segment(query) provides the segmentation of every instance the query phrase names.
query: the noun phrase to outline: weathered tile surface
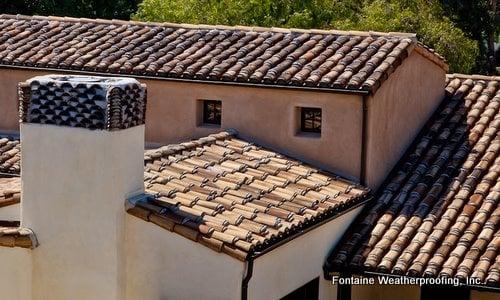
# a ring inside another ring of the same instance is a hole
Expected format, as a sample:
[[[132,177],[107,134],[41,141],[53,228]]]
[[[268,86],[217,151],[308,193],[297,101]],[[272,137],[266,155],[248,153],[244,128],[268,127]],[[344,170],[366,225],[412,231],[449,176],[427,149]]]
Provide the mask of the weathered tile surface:
[[[183,25],[164,23],[150,23],[49,17],[0,15],[0,65],[11,65],[42,68],[48,68],[187,79],[289,86],[300,86],[374,91],[402,62],[412,50],[418,51],[440,66],[446,68],[444,60],[430,49],[417,42],[413,34],[307,30],[290,30],[267,28]]]
[[[21,185],[21,179],[18,177],[0,177],[0,208],[6,206],[14,204],[20,203]]]
[[[448,75],[447,80],[446,99],[420,137],[416,142],[374,202],[373,206],[360,217],[351,227],[340,244],[328,259],[326,265],[330,270],[355,272],[365,270],[402,275],[433,277],[441,276],[478,279],[485,284],[498,286],[500,282],[500,232],[499,228],[500,214],[500,155],[500,111],[500,77],[490,77],[463,75]]]
[[[38,246],[38,242],[35,235],[31,229],[20,227],[0,227],[0,247],[13,247],[30,248],[34,248]]]
[[[145,182],[147,193],[152,196],[135,201],[128,209],[129,213],[218,251],[226,253],[241,260],[247,259],[248,254],[260,251],[289,236],[299,233],[302,229],[329,218],[363,201],[367,193],[366,189],[332,175],[323,172],[297,161],[236,138],[233,132],[222,132],[198,140],[147,151],[145,157]]]
[[[20,172],[20,146],[19,139],[9,136],[0,134],[0,173],[19,174]]]
[[[19,177],[20,169],[20,143],[18,138],[12,136],[0,134],[0,208],[6,206],[20,202],[21,182]]]

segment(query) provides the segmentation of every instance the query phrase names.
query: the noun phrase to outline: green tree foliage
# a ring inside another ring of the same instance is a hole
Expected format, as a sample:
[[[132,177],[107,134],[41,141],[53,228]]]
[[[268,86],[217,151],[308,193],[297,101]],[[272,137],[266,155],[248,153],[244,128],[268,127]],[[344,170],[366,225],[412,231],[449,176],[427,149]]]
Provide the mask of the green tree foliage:
[[[354,28],[361,30],[391,31],[410,32],[417,33],[419,40],[433,48],[447,59],[450,66],[450,71],[455,72],[463,72],[467,73],[471,71],[475,65],[476,58],[479,52],[477,42],[469,37],[444,15],[441,5],[437,1],[421,0],[375,0],[366,4],[362,9],[361,16],[357,19],[350,22],[339,20],[333,22],[335,27],[347,29]]]
[[[483,73],[494,73],[495,63],[495,58],[497,65],[499,61],[495,56],[500,57],[500,48],[495,55],[495,42],[500,42],[500,9],[496,0],[441,0],[446,15],[473,39],[479,41],[479,48],[480,54],[476,62],[475,71]]]
[[[42,15],[67,16],[76,17],[118,19],[128,20],[131,14],[135,12],[139,3],[141,0],[59,0],[0,0],[0,12],[11,14]]]
[[[434,48],[448,60],[452,72],[462,72],[467,73],[472,70],[479,52],[478,42],[464,32],[444,13],[442,3],[437,0],[300,0],[293,1],[286,0],[144,0],[139,6],[139,11],[132,17],[137,20],[178,22],[185,23],[241,25],[310,28],[330,28],[350,30],[367,30],[412,32],[417,33],[419,39],[426,44]]]

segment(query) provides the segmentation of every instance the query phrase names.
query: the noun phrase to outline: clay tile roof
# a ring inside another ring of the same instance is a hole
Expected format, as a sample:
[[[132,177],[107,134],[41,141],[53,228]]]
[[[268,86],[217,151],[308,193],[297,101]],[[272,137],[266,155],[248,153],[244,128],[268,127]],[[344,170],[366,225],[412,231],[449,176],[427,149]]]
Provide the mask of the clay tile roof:
[[[288,237],[298,234],[306,228],[333,217],[349,208],[359,204],[365,199],[368,191],[362,187],[289,158],[237,138],[234,132],[227,131],[185,143],[163,147],[145,152],[145,187],[148,195],[129,200],[128,213],[167,229],[206,246],[216,251],[226,253],[241,260],[246,259],[250,253],[254,254],[267,248]]]
[[[0,208],[6,206],[20,202],[21,182],[19,177],[20,169],[20,143],[18,138],[14,136],[0,134]]]
[[[32,249],[38,246],[38,242],[35,235],[31,229],[20,227],[4,227],[0,226],[0,247],[15,247],[28,248]]]
[[[402,62],[414,49],[443,68],[447,68],[443,58],[416,41],[414,34],[323,30],[307,30],[272,28],[216,26],[107,20],[97,20],[54,17],[0,15],[0,65],[85,71],[93,72],[206,81],[335,89],[373,92]]]
[[[0,208],[6,206],[14,204],[20,203],[21,187],[21,181],[20,177],[0,177]]]
[[[453,74],[447,76],[446,97],[442,104],[388,180],[370,207],[353,224],[325,264],[327,271],[361,272],[365,271],[423,277],[437,277],[474,278],[487,285],[500,286],[500,179],[499,175],[500,169],[500,77],[491,77]]]
[[[20,143],[18,137],[13,136],[9,135],[4,135],[0,134],[0,174],[4,173],[7,174],[20,174]]]

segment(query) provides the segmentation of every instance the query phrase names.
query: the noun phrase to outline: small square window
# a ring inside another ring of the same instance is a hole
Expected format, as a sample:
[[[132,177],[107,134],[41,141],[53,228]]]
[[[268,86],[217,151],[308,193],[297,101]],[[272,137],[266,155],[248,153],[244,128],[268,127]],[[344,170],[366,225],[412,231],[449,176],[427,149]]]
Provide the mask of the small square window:
[[[206,124],[221,125],[222,105],[221,101],[213,100],[203,100],[203,123]]]
[[[321,133],[322,112],[320,108],[310,108],[302,107],[301,110],[301,127],[300,127],[302,132],[317,133]]]

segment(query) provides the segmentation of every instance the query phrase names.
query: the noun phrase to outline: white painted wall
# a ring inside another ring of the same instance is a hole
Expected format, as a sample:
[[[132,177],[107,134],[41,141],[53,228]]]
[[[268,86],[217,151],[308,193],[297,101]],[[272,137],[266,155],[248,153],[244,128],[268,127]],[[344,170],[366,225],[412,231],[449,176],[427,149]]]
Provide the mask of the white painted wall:
[[[19,221],[20,219],[20,205],[18,202],[17,204],[7,205],[9,206],[0,207],[0,220],[7,221]]]
[[[129,196],[143,192],[144,125],[124,130],[110,132],[49,125],[29,124],[21,124],[22,154],[22,226],[33,229],[41,245],[32,251],[33,267],[33,299],[124,299],[125,263],[124,257],[125,223],[124,201]]]
[[[0,247],[0,299],[19,300],[25,300],[32,299],[32,295],[31,284],[32,280],[31,275],[32,264],[31,257],[31,249],[18,248]]]
[[[201,299],[208,300],[241,299],[241,285],[244,274],[245,263],[224,254],[216,252],[206,247],[177,234],[166,230],[156,225],[127,214],[126,223],[127,236],[126,241],[126,299],[130,300],[141,299]]]
[[[331,284],[324,282],[322,267],[329,253],[339,240],[347,228],[362,209],[362,205],[319,227],[304,234],[260,257],[255,260],[253,274],[249,284],[249,299],[263,300],[268,299],[279,299],[317,277],[320,277],[320,289],[319,294],[320,299],[332,299],[330,295],[335,295],[335,287]]]

